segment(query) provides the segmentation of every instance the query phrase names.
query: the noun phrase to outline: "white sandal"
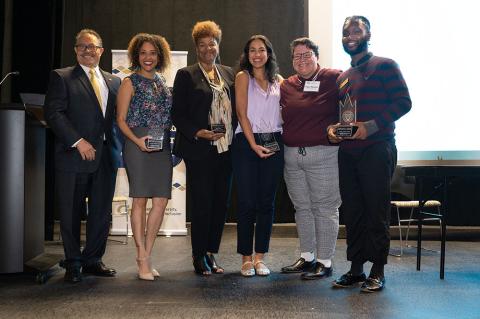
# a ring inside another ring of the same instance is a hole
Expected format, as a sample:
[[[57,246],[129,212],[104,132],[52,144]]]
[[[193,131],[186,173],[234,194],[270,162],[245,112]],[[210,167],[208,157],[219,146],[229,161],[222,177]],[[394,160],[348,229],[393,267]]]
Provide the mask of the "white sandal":
[[[254,267],[257,276],[266,276],[270,275],[270,271],[268,267],[266,265],[263,260],[262,260],[255,262]],[[257,265],[261,265],[259,266],[257,268]]]
[[[242,276],[247,277],[251,277],[255,275],[255,271],[253,262],[251,261],[247,261],[242,264],[241,271],[240,271]],[[252,265],[250,266],[252,267],[245,269],[244,267],[248,264]]]

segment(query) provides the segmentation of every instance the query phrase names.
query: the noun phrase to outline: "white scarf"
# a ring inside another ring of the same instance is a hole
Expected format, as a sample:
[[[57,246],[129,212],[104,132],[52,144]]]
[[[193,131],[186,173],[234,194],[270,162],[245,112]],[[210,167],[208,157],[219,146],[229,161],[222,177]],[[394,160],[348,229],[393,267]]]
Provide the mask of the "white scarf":
[[[222,153],[228,151],[230,145],[231,145],[233,137],[232,124],[232,110],[230,98],[228,92],[228,88],[222,78],[215,64],[214,65],[214,69],[218,77],[220,83],[218,84],[211,80],[209,78],[207,73],[199,62],[199,66],[208,82],[212,90],[212,102],[209,115],[209,123],[221,123],[225,124],[226,133],[223,137],[213,142],[213,145],[216,145],[218,153]]]

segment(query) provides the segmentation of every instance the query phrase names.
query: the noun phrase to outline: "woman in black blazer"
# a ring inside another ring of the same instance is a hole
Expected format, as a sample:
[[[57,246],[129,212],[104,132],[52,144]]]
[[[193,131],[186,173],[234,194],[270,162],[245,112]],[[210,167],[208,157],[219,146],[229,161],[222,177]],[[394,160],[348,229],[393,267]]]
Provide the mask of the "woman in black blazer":
[[[216,64],[221,38],[221,31],[218,25],[212,21],[196,22],[192,32],[198,63],[182,68],[177,72],[174,83],[173,92],[172,121],[177,130],[174,148],[174,154],[184,159],[187,171],[187,210],[191,218],[191,236],[193,263],[196,274],[208,275],[212,273],[221,273],[225,272],[216,262],[213,254],[218,253],[226,215],[231,176],[231,167],[230,148],[236,124],[234,102],[234,71],[229,67]]]

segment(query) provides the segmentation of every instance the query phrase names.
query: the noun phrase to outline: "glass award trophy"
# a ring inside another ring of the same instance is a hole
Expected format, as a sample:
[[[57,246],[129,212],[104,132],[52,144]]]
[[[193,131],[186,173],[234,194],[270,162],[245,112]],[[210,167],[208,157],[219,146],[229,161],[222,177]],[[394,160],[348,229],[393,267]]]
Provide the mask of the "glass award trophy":
[[[276,141],[274,133],[272,132],[273,130],[271,125],[266,125],[266,131],[270,133],[256,133],[255,135],[257,136],[259,144],[264,147],[268,149],[271,152],[275,152],[280,151],[280,147],[277,141]],[[259,130],[257,131],[261,131],[263,130]]]
[[[152,137],[150,138],[145,140],[146,147],[151,150],[155,151],[159,151],[163,150],[164,136],[164,131],[163,129],[159,127],[154,127],[156,128],[150,128],[148,132],[148,135]]]
[[[351,124],[356,122],[356,101],[352,102],[350,95],[346,93],[344,100],[339,102],[339,119],[340,125],[336,128],[335,135],[339,137],[348,138],[353,136],[359,127]]]
[[[226,133],[226,128],[225,124],[221,122],[221,117],[218,110],[216,112],[212,112],[212,110],[210,110],[209,117],[209,130],[213,132],[214,133]]]
[[[278,143],[275,138],[274,133],[258,133],[259,138],[261,145],[269,150],[269,151],[274,152],[280,151],[280,148]]]
[[[221,123],[213,123],[209,124],[209,129],[214,133],[226,133],[226,129],[225,124]]]

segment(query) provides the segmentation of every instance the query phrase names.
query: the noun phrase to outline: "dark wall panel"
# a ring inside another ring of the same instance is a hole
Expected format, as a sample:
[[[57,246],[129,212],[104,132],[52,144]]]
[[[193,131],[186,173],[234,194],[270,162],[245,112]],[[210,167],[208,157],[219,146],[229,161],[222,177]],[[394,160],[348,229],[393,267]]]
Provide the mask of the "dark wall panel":
[[[21,75],[12,81],[13,85],[12,92],[12,100],[16,102],[19,101],[19,92],[44,93],[47,88],[49,71],[54,67],[53,63],[55,54],[54,50],[55,34],[55,28],[62,27],[56,23],[60,22],[57,15],[62,9],[62,0],[49,0],[43,1],[29,2],[27,7],[24,1],[12,1],[12,23],[11,27],[12,51],[12,61],[11,70],[19,71]]]
[[[101,66],[108,70],[111,66],[110,49],[124,49],[133,35],[140,32],[157,33],[165,37],[170,44],[173,50],[189,51],[189,64],[195,62],[195,52],[191,37],[191,28],[196,21],[210,19],[215,21],[221,26],[223,33],[223,40],[221,44],[221,53],[222,63],[232,66],[236,64],[244,44],[249,37],[254,34],[265,34],[272,42],[276,51],[282,75],[286,76],[292,73],[289,50],[289,44],[294,38],[305,35],[307,31],[304,24],[306,0],[273,0],[269,1],[253,0],[240,1],[236,0],[201,0],[197,1],[185,0],[141,0],[137,1],[89,0],[71,0],[65,2],[65,17],[62,62],[64,66],[73,64],[75,61],[73,52],[74,36],[82,28],[88,27],[97,30],[102,36],[107,51],[101,61]]]

